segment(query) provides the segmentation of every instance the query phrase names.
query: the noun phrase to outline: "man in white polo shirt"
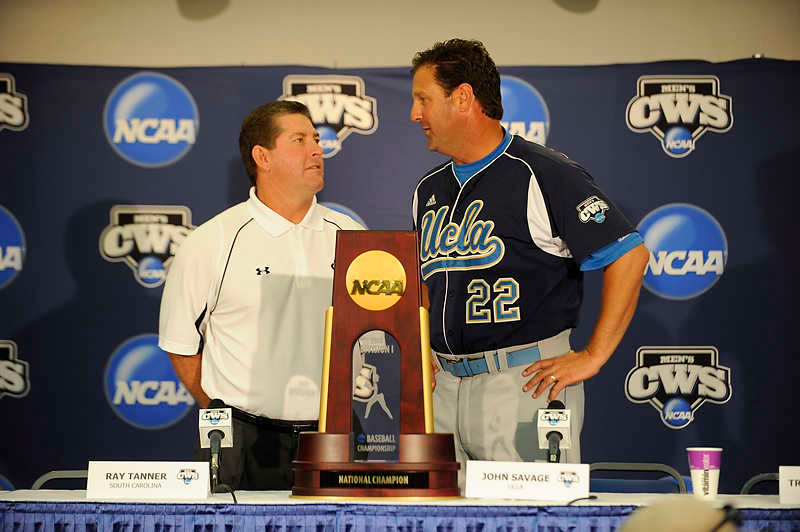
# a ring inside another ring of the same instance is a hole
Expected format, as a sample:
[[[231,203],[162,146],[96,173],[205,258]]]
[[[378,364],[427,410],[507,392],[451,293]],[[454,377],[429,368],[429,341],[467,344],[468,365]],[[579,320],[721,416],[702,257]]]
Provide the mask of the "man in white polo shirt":
[[[234,448],[222,451],[219,481],[235,489],[266,490],[290,489],[293,480],[292,465],[299,431],[317,429],[325,309],[330,306],[336,234],[339,229],[364,229],[349,217],[318,204],[315,195],[324,185],[322,149],[307,107],[294,101],[275,101],[254,109],[242,123],[239,141],[243,163],[252,183],[249,199],[226,210],[195,229],[182,244],[170,268],[162,297],[159,330],[159,346],[169,353],[177,374],[202,408],[218,398],[234,410]],[[208,460],[208,449],[196,451],[197,460]]]

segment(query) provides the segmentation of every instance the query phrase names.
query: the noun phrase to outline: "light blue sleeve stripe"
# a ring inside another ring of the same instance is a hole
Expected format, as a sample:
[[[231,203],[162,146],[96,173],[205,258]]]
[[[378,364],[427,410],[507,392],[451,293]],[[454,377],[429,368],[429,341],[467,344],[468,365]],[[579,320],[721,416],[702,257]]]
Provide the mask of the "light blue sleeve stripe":
[[[588,271],[600,269],[610,264],[644,241],[639,232],[633,232],[620,239],[602,248],[583,260],[580,266],[580,271]]]

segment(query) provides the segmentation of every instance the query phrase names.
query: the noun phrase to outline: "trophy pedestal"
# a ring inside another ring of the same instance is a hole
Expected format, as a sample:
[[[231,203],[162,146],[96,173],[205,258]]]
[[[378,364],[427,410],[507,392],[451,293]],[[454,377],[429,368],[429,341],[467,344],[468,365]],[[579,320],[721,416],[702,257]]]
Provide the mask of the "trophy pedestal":
[[[398,434],[398,462],[382,462],[350,461],[352,445],[351,434],[304,432],[299,435],[300,441],[297,458],[294,462],[295,480],[292,496],[327,497],[396,497],[429,498],[460,497],[457,485],[459,464],[455,461],[453,434]]]

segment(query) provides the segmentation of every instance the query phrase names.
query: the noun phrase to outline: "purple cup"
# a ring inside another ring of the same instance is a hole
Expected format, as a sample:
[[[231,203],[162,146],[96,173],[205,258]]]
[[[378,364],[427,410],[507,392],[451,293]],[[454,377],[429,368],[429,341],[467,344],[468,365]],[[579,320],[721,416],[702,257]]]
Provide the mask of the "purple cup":
[[[722,448],[714,447],[690,447],[685,450],[687,450],[690,469],[698,469],[703,470],[720,469]]]

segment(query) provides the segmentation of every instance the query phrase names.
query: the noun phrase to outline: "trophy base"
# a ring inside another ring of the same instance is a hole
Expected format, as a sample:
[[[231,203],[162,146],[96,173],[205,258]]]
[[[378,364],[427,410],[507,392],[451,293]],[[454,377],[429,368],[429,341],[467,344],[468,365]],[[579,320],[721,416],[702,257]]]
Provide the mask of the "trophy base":
[[[455,459],[453,434],[398,434],[398,462],[351,461],[350,456],[352,445],[350,434],[304,432],[299,435],[297,458],[294,463],[295,481],[291,495],[305,497],[356,498],[365,497],[414,498],[446,498],[459,497],[458,480],[459,465]]]

